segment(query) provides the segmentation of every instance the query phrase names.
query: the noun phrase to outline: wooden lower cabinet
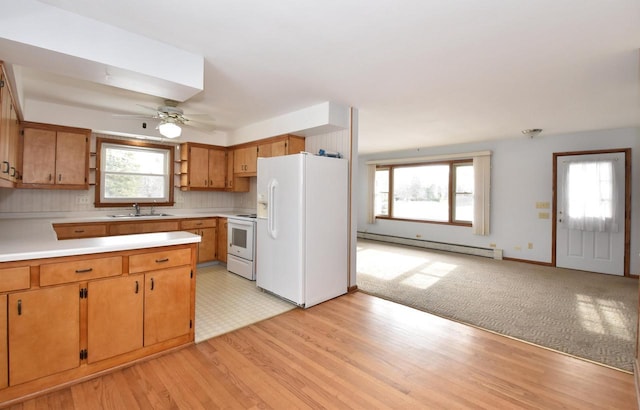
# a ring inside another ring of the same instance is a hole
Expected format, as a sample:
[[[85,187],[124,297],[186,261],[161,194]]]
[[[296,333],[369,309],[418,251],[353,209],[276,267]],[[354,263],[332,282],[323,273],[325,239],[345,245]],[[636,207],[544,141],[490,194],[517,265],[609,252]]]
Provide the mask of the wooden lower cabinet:
[[[190,302],[191,284],[191,269],[188,265],[174,268],[155,271],[145,274],[144,321],[144,345],[148,346],[190,333],[192,326],[190,315],[191,306]]]
[[[201,242],[198,244],[197,261],[199,263],[214,261],[217,259],[216,253],[217,249],[217,218],[206,218],[202,219],[186,219],[181,221],[181,229],[186,230],[191,233],[201,236]]]
[[[0,281],[0,294],[0,406],[19,401],[25,397],[119,367],[194,341],[196,243],[86,255],[0,263],[0,273],[31,273],[27,291],[18,289],[26,284]],[[42,281],[45,272],[66,272],[65,267],[75,271],[86,264],[91,264],[93,276],[82,279],[67,275],[56,275],[53,281]],[[98,269],[111,259],[119,262],[106,269]]]
[[[9,384],[13,386],[70,369],[77,368],[80,364],[79,354],[80,338],[80,321],[79,284],[61,286],[16,293],[8,295],[8,337],[9,359]]]
[[[7,295],[0,295],[0,389],[6,388],[8,385],[8,338],[7,315]]]
[[[133,275],[124,277],[94,281],[88,284],[87,305],[87,358],[89,364],[135,350],[143,347],[143,317],[144,275]]]
[[[217,260],[226,263],[227,261],[227,244],[228,236],[227,232],[228,228],[228,222],[227,218],[218,218],[217,246]]]

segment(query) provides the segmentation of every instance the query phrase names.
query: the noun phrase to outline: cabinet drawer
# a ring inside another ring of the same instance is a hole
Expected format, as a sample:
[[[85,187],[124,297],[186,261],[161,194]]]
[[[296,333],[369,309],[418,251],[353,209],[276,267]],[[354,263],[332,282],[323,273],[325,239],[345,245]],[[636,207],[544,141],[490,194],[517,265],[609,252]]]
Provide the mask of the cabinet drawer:
[[[30,286],[30,270],[29,266],[21,266],[23,267],[5,268],[0,270],[0,292],[5,292],[23,289],[28,289]]]
[[[211,228],[216,227],[216,218],[209,218],[207,219],[186,219],[181,221],[181,229],[192,229],[207,228]]]
[[[54,229],[59,240],[67,239],[97,237],[102,237],[107,235],[106,229],[106,225],[102,224],[74,225],[65,224],[61,225],[54,225]]]
[[[109,235],[117,235],[138,234],[145,233],[164,232],[177,231],[179,223],[176,219],[175,221],[161,221],[113,224],[109,228]]]
[[[99,258],[46,264],[40,265],[40,286],[46,286],[64,283],[80,281],[112,276],[117,276],[122,274],[122,257],[116,256],[117,257]]]
[[[133,255],[129,257],[129,272],[130,274],[185,265],[191,265],[191,248],[184,248],[186,249],[171,250],[152,252],[141,254]]]

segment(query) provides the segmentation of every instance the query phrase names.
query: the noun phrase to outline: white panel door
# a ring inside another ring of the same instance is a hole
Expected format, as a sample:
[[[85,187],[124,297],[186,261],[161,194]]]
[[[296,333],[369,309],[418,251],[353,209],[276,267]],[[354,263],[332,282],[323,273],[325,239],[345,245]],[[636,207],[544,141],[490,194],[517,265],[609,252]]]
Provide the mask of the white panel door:
[[[625,153],[620,153],[565,156],[557,156],[557,219],[556,242],[556,266],[561,267],[624,276],[625,198]],[[614,183],[608,184],[609,171],[599,172],[593,169],[603,164],[610,164]],[[600,226],[593,227],[593,220],[602,221]],[[569,188],[567,183],[573,183],[575,188]],[[581,227],[583,216],[587,222]],[[609,195],[611,200],[606,200]]]

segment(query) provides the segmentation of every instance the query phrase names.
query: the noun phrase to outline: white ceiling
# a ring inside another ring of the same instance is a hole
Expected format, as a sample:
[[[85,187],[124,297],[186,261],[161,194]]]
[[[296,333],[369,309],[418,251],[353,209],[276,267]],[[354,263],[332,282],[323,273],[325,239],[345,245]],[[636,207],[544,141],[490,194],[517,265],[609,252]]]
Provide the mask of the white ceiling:
[[[185,112],[207,113],[216,118],[217,130],[227,131],[327,101],[359,108],[359,150],[366,153],[508,138],[522,138],[521,129],[543,127],[545,136],[589,130],[640,126],[640,0],[546,0],[524,1],[502,0],[368,0],[276,0],[183,0],[179,2],[163,0],[44,0],[49,4],[185,50],[204,57],[204,91],[181,104]],[[162,98],[47,73],[46,64],[22,70],[24,99],[102,111],[106,115],[144,112],[137,104],[161,106]],[[28,117],[28,102],[23,110]]]

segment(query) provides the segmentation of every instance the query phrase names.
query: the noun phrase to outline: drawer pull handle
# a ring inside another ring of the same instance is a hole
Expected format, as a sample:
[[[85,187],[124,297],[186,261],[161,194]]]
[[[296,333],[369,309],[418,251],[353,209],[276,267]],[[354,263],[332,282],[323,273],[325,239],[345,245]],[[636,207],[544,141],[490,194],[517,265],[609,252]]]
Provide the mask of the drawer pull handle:
[[[154,289],[154,278],[152,278],[150,279],[151,283],[151,288],[149,289],[153,291]]]
[[[87,273],[92,271],[94,269],[90,268],[85,268],[87,269],[77,269],[76,268],[75,273]]]
[[[83,233],[85,232],[84,229],[78,229],[73,231],[75,232],[73,233]]]
[[[7,166],[6,167],[6,169],[2,170],[2,173],[4,173],[8,174],[10,169],[10,163],[7,161],[3,161],[3,165]]]
[[[200,226],[204,224],[201,222],[196,223],[197,226]]]
[[[16,168],[14,167],[9,168],[11,169],[11,173],[10,175],[11,177],[15,177],[16,175]]]
[[[17,307],[18,315],[21,315],[22,313],[22,302],[20,298],[17,302]]]
[[[164,263],[169,261],[169,258],[164,258],[162,259],[156,259],[155,262],[158,263]]]
[[[135,281],[135,294],[138,294],[139,292],[139,282],[137,281]]]

